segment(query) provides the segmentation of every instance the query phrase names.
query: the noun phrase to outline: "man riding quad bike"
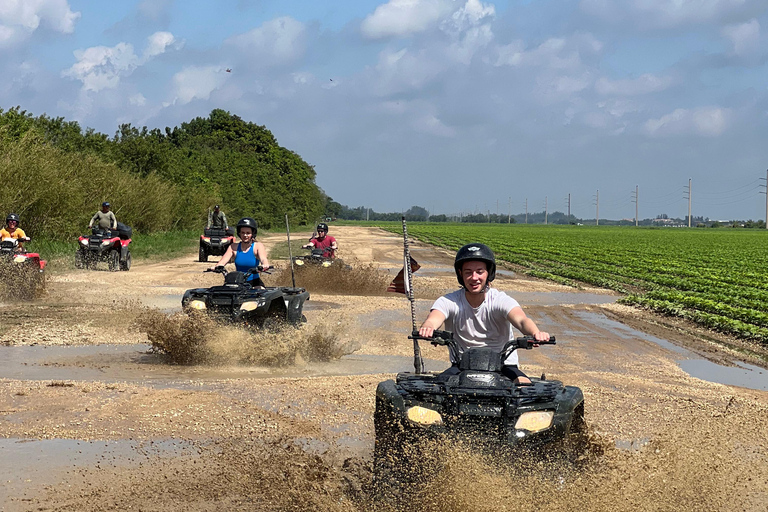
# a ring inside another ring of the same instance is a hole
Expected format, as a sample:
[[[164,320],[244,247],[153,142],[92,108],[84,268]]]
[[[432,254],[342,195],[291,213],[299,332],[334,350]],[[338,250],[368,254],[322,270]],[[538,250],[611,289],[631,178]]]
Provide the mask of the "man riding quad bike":
[[[16,213],[10,213],[6,219],[6,228],[0,230],[0,281],[6,290],[6,295],[22,298],[32,298],[42,291],[45,285],[44,272],[46,261],[42,259],[38,253],[27,252],[23,245],[24,242],[30,242],[30,238],[18,227],[19,217]]]
[[[117,222],[117,229],[105,229],[94,227],[91,235],[80,236],[78,241],[79,247],[75,255],[75,268],[82,268],[95,269],[98,262],[106,260],[110,271],[130,271],[132,259],[129,244],[131,243],[132,229],[124,224]]]
[[[519,337],[506,343],[500,352],[488,347],[472,347],[460,353],[451,332],[435,330],[430,338],[422,336],[416,331],[408,338],[448,346],[452,359],[459,358],[458,370],[435,373],[410,372],[399,373],[395,380],[387,380],[379,384],[376,391],[374,469],[378,477],[396,476],[410,465],[409,457],[417,452],[421,440],[443,436],[460,438],[477,447],[490,448],[494,453],[526,449],[542,454],[544,447],[582,433],[584,428],[584,398],[581,389],[544,378],[530,378],[530,383],[522,384],[502,372],[504,362],[515,350],[556,343],[553,336],[547,341],[537,341],[531,336]]]
[[[309,299],[309,294],[304,288],[284,287],[265,287],[248,280],[251,275],[268,271],[271,267],[258,267],[245,272],[236,271],[228,272],[222,265],[205,271],[224,274],[224,284],[207,288],[190,289],[185,292],[182,299],[182,307],[184,311],[202,311],[217,319],[253,327],[267,327],[283,323],[297,325],[306,320],[302,312],[305,301]]]
[[[474,443],[506,448],[535,447],[562,439],[583,424],[583,396],[581,390],[542,378],[529,378],[518,367],[517,348],[530,349],[541,344],[555,344],[554,338],[540,329],[513,298],[490,285],[496,275],[496,261],[492,250],[484,244],[474,243],[460,248],[454,260],[454,271],[461,288],[436,300],[421,327],[413,332],[415,373],[400,373],[395,380],[388,380],[379,384],[376,395],[374,462],[377,470],[397,469],[391,461],[403,461],[422,437],[443,434],[460,436]],[[452,365],[440,374],[424,373],[417,340],[424,340],[448,346]],[[513,338],[513,328],[527,336]],[[443,323],[450,332],[437,330]]]

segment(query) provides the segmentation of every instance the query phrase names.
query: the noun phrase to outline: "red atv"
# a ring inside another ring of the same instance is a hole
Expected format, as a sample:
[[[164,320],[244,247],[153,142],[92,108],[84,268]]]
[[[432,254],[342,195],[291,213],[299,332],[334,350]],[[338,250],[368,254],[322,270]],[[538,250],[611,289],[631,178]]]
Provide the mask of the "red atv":
[[[110,272],[119,270],[128,271],[131,267],[131,254],[129,248],[133,229],[119,222],[116,230],[106,230],[98,228],[93,228],[91,236],[79,236],[79,247],[75,255],[75,268],[95,269],[98,262],[107,261]]]
[[[234,232],[231,228],[227,229],[215,228],[204,228],[204,234],[200,236],[199,257],[199,262],[208,262],[208,255],[219,256],[223,256],[230,245],[234,243]]]
[[[47,261],[42,259],[38,253],[31,253],[19,249],[19,239],[5,239],[0,242],[0,280],[8,287],[8,294],[24,298],[32,298],[39,294],[45,288],[45,280],[44,271]]]

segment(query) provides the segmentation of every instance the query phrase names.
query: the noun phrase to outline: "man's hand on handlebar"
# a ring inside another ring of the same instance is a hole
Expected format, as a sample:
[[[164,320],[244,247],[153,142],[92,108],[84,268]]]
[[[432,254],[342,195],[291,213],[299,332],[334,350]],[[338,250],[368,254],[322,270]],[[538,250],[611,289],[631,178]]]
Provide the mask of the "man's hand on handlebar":
[[[435,329],[431,327],[427,326],[421,326],[418,331],[419,335],[425,338],[431,338],[433,335]]]

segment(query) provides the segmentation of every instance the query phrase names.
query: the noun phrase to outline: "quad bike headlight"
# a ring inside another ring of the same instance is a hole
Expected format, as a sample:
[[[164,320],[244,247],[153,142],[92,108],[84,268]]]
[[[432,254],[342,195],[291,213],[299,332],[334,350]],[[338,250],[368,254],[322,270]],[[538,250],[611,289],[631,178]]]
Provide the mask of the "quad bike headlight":
[[[206,305],[204,301],[200,300],[193,300],[188,303],[188,307],[191,309],[198,310],[204,310],[206,309]]]
[[[331,266],[332,264],[333,263],[329,261],[325,261],[323,262],[322,263],[322,267],[326,267],[326,268]]]
[[[82,245],[87,246],[89,242],[88,239],[81,239],[80,242]]]
[[[210,242],[210,237],[202,237],[202,240],[206,242]]]
[[[304,265],[304,261],[302,260],[296,260],[294,261],[295,265],[301,266]]]
[[[532,433],[547,429],[551,426],[555,412],[551,410],[545,411],[533,411],[524,413],[520,416],[515,424],[515,429],[520,430],[526,430]]]
[[[101,242],[101,245],[104,246],[108,246],[112,243],[108,240],[105,240]]]
[[[406,415],[409,420],[420,425],[439,425],[443,423],[441,415],[437,412],[431,409],[419,406],[414,406],[407,409]]]
[[[258,301],[247,301],[243,303],[240,307],[240,311],[252,311],[263,305],[265,303],[262,299]]]
[[[26,257],[21,255],[18,255],[14,257],[13,261],[16,263],[23,263],[26,259]]]

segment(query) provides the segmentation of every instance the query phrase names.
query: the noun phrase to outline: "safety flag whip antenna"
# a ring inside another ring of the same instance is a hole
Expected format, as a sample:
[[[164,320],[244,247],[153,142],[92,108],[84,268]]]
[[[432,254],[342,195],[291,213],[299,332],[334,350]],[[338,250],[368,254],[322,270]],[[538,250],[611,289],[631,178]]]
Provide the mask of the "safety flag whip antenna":
[[[290,235],[290,231],[288,217],[288,213],[285,214],[286,228],[287,238],[288,242],[289,256],[291,272],[292,283],[292,287],[296,287],[295,281],[294,266],[294,262],[292,257],[292,253]]]
[[[404,246],[404,267],[406,271],[405,281],[406,295],[409,300],[412,324],[412,333],[416,333],[416,324],[415,307],[412,282],[412,272],[411,259],[407,231],[406,219],[404,215],[402,219]],[[414,353],[414,369],[416,374],[420,374],[424,372],[424,366],[419,344],[418,339],[413,339]]]

